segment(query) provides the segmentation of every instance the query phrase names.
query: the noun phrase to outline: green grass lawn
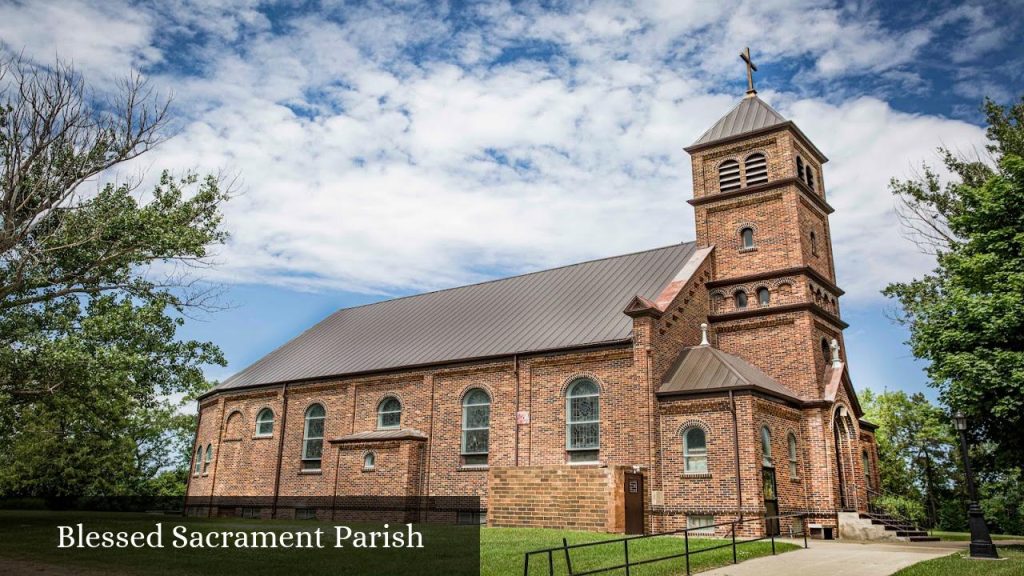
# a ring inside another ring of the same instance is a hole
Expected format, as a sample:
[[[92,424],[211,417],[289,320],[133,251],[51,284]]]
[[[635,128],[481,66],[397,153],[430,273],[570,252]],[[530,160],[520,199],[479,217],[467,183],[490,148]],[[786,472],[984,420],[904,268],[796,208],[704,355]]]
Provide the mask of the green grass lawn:
[[[950,532],[933,530],[935,531],[930,531],[931,535],[938,537],[942,540],[949,541],[970,541],[970,532]],[[999,534],[991,534],[993,541],[1006,540],[1024,540],[1024,536]]]
[[[417,525],[430,545],[425,549],[392,551],[325,548],[321,550],[255,549],[172,549],[169,537],[165,537],[165,548],[57,550],[57,524],[72,525],[82,522],[89,528],[104,530],[152,530],[154,522],[161,522],[168,536],[172,525],[183,524],[196,531],[255,530],[310,530],[318,527],[333,533],[332,523],[282,520],[267,522],[234,518],[204,519],[117,513],[64,513],[33,511],[0,511],[0,569],[4,558],[31,563],[31,569],[61,566],[113,576],[140,574],[164,576],[217,573],[227,576],[237,575],[373,573],[386,574],[465,574],[466,561],[458,552],[480,545],[480,574],[491,576],[523,573],[523,554],[527,551],[561,545],[563,536],[572,544],[620,538],[616,535],[543,529],[487,528]],[[572,551],[571,558],[576,571],[622,563],[622,543],[595,546]],[[630,542],[630,557],[633,561],[678,553],[683,551],[683,540],[675,537],[657,537]],[[732,563],[730,547],[691,556],[691,568],[694,572]],[[632,569],[631,574],[641,576],[684,574],[684,560],[680,558]],[[770,542],[740,544],[737,555],[739,561],[772,553]],[[724,540],[690,539],[691,551],[718,545]],[[547,559],[538,556],[530,574],[547,574]],[[554,562],[556,574],[566,574],[564,556],[557,554]],[[777,542],[776,549],[779,553],[797,549],[793,544]]]
[[[948,556],[922,562],[896,572],[893,576],[1016,576],[1024,574],[1024,546],[1014,545],[997,547],[1001,560],[976,560],[966,557],[966,552],[958,553]]]

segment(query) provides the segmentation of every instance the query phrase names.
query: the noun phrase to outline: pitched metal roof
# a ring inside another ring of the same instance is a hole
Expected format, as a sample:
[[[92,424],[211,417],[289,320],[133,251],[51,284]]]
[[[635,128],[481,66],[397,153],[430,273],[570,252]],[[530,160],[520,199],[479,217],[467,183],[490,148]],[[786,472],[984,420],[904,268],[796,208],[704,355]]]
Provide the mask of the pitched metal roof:
[[[631,336],[632,320],[622,312],[636,294],[653,300],[680,274],[693,273],[685,264],[697,253],[695,243],[690,242],[472,285],[339,310],[294,339],[218,385],[214,391],[455,361],[575,347],[628,340]]]
[[[800,401],[799,397],[792,391],[743,359],[706,345],[687,348],[682,351],[666,375],[658,391],[658,395],[668,395],[689,394],[753,388],[777,396],[796,401]]]
[[[755,95],[742,98],[739,104],[719,120],[688,148],[691,148],[762,129],[787,122],[785,118],[770,106]]]

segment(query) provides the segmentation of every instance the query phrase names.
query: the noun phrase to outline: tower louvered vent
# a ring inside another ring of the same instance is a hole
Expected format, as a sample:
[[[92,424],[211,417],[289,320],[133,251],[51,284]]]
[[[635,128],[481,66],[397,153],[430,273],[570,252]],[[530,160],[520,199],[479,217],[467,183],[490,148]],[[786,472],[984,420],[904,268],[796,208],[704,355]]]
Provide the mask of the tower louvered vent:
[[[746,186],[752,186],[767,183],[768,181],[766,159],[764,154],[757,153],[748,157],[745,162]]]
[[[719,168],[719,180],[721,192],[727,192],[737,190],[741,187],[740,176],[740,168],[739,163],[735,160],[729,160],[722,163]]]

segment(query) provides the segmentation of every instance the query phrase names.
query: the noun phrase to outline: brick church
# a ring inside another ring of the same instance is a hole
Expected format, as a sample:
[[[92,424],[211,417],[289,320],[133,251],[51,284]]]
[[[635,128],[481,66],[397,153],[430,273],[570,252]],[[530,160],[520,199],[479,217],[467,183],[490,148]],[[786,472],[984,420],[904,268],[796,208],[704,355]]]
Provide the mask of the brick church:
[[[692,160],[696,241],[341,310],[214,388],[199,400],[199,421],[188,489],[189,496],[337,497],[354,495],[409,496],[480,495],[482,509],[467,518],[494,526],[536,526],[633,533],[705,526],[734,519],[805,512],[822,535],[837,525],[841,512],[866,509],[869,491],[878,486],[874,426],[864,420],[847,369],[833,255],[823,165],[828,159],[798,128],[757,96],[748,70],[747,96],[686,149]],[[264,517],[316,516],[318,511],[276,506],[254,512]],[[761,523],[756,530],[787,529]]]

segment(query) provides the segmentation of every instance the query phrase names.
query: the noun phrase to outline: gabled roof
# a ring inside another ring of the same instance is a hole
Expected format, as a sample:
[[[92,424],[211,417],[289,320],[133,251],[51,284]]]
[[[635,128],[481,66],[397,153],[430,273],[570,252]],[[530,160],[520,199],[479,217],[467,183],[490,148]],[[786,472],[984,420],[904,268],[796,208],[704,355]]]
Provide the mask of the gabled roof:
[[[340,310],[216,387],[210,393],[225,390],[458,361],[628,341],[631,337],[632,319],[622,312],[635,295],[654,301],[682,274],[692,274],[696,267],[686,265],[694,257],[706,257],[706,250],[698,251],[692,242],[602,259],[489,282],[385,301],[374,304]]]
[[[717,141],[764,129],[787,122],[785,118],[770,106],[755,95],[751,95],[742,99],[739,104],[719,120],[696,141],[689,148],[705,145]]]
[[[658,396],[665,396],[719,392],[731,390],[752,389],[785,399],[800,402],[800,398],[793,392],[745,360],[707,345],[687,348],[683,350],[667,373],[657,393]]]

